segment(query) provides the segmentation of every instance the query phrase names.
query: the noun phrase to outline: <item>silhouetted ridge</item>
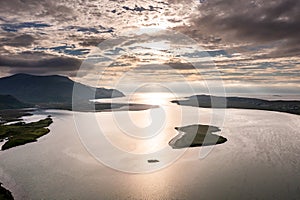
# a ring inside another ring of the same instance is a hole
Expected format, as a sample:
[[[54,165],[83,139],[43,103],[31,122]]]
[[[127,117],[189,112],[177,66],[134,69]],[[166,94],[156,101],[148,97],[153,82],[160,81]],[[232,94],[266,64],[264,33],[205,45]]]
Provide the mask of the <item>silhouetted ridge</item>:
[[[8,77],[0,78],[0,94],[5,95],[11,95],[22,101],[26,103],[35,104],[57,104],[61,103],[66,104],[71,104],[73,95],[73,86],[75,85],[80,92],[81,93],[74,98],[79,98],[85,100],[91,97],[100,98],[104,98],[119,97],[124,96],[120,91],[112,89],[98,88],[87,86],[73,81],[67,77],[58,75],[41,76],[26,74],[16,74]]]
[[[10,95],[0,95],[0,110],[9,109],[18,109],[31,107],[31,105],[29,104],[24,103],[20,101],[14,97]]]

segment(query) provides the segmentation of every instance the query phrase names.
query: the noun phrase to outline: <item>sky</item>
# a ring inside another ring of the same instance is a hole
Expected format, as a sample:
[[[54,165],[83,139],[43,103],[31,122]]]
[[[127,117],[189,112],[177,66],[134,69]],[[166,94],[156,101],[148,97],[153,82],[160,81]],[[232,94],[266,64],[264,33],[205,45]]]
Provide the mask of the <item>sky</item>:
[[[299,92],[300,78],[300,1],[294,0],[272,0],[268,1],[258,0],[167,0],[163,1],[159,0],[63,0],[59,1],[49,0],[0,0],[0,63],[1,71],[0,76],[5,76],[17,73],[26,73],[43,75],[56,74],[64,75],[78,81],[84,80],[93,84],[112,87],[121,81],[134,82],[153,81],[177,84],[181,82],[194,82],[222,80],[225,85],[232,88],[254,88],[263,90]]]

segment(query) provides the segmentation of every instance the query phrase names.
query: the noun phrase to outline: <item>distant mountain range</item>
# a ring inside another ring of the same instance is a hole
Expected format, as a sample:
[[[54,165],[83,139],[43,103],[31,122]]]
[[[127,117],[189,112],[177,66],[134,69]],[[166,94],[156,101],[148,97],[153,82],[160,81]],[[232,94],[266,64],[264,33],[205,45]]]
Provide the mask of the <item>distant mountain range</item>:
[[[15,99],[10,103],[13,105],[21,105],[23,101],[25,106],[29,104],[38,105],[57,105],[59,104],[68,105],[72,104],[73,92],[74,85],[80,93],[73,97],[83,101],[88,99],[86,98],[94,97],[97,99],[104,98],[121,97],[125,95],[118,90],[92,87],[79,83],[73,81],[67,77],[56,75],[45,76],[41,76],[25,74],[16,74],[8,77],[0,78],[0,95],[12,95],[10,96],[3,96],[4,100],[3,108],[6,102],[9,103],[7,99],[15,97]]]
[[[248,109],[252,109],[263,110],[283,112],[300,115],[300,101],[292,100],[288,101],[278,100],[266,100],[254,98],[236,97],[222,97],[206,95],[194,95],[182,100],[174,100],[170,102],[179,104],[177,105],[188,106],[198,107],[211,108],[229,108]]]

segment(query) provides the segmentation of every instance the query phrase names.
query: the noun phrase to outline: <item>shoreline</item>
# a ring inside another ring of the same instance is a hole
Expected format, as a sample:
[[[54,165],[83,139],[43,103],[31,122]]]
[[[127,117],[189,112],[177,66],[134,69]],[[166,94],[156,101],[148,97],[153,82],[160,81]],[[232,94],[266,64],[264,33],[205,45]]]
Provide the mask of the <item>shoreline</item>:
[[[46,118],[38,121],[29,123],[21,122],[17,122],[13,124],[7,125],[0,125],[0,139],[4,140],[6,142],[1,146],[1,150],[3,151],[17,146],[21,146],[29,143],[36,142],[37,142],[37,139],[43,136],[48,134],[50,131],[47,127],[49,127],[53,122],[51,116],[47,116]]]
[[[267,100],[255,98],[241,97],[225,97],[221,96],[199,95],[194,95],[192,96],[186,97],[180,100],[172,100],[171,103],[174,103],[180,106],[187,106],[204,108],[219,109],[239,109],[256,110],[260,110],[278,112],[287,113],[296,115],[300,115],[300,100]]]
[[[0,181],[0,199],[3,200],[13,200],[14,198],[11,192],[11,190],[10,192],[7,188],[6,190],[6,187],[2,187],[2,183]]]
[[[10,192],[14,200],[15,199],[28,199],[28,197],[22,187],[20,187],[20,185],[16,183],[15,179],[11,177],[12,176],[4,172],[4,170],[0,165],[0,183],[1,183],[3,188],[4,188]],[[1,197],[0,199],[2,200]],[[1,151],[0,153],[1,155]]]
[[[68,145],[72,144],[76,149],[72,150],[68,149],[74,155],[75,152],[79,154],[78,159],[74,159],[74,157],[70,157],[69,155],[63,154],[62,160],[63,164],[56,170],[49,168],[49,174],[54,180],[48,183],[40,182],[36,182],[30,179],[31,174],[24,175],[23,180],[25,185],[19,185],[19,187],[23,187],[26,191],[30,191],[30,187],[26,186],[27,185],[33,184],[37,187],[41,188],[45,188],[49,184],[53,184],[54,189],[58,189],[69,181],[74,181],[74,186],[79,187],[83,184],[86,184],[88,188],[92,188],[87,190],[83,189],[82,191],[76,193],[70,186],[66,185],[66,187],[70,193],[69,195],[56,195],[49,192],[41,193],[43,192],[32,193],[28,192],[27,197],[30,198],[37,197],[35,198],[40,198],[44,195],[45,198],[53,199],[55,198],[59,199],[63,199],[67,197],[71,198],[75,196],[85,195],[90,198],[94,198],[98,195],[104,194],[105,195],[113,195],[117,196],[123,194],[120,192],[116,192],[105,189],[99,191],[99,188],[93,187],[102,183],[100,179],[95,180],[93,176],[100,176],[103,174],[105,181],[102,181],[108,184],[112,184],[111,187],[112,188],[123,185],[124,179],[123,175],[115,172],[115,175],[120,175],[119,179],[117,178],[112,180],[108,178],[106,180],[105,178],[109,172],[114,173],[114,172],[105,168],[100,168],[102,166],[92,160],[92,165],[89,159],[82,162],[82,156],[87,155],[85,150],[78,147],[79,142],[68,143]],[[232,169],[232,166],[239,166],[239,161],[234,165],[236,160],[238,159],[233,159],[240,156],[242,159],[247,160],[242,155],[250,155],[250,153],[254,144],[256,145],[261,143],[255,143],[255,139],[260,136],[265,137],[267,135],[258,133],[253,137],[251,136],[253,142],[249,142],[250,146],[249,147],[249,154],[246,152],[241,152],[237,150],[240,149],[244,150],[243,144],[239,141],[244,141],[243,138],[250,136],[247,132],[238,134],[234,137],[230,136],[231,132],[236,130],[237,131],[240,129],[238,123],[236,128],[233,124],[228,124],[229,130],[226,128],[222,129],[226,137],[230,137],[229,141],[223,145],[217,145],[216,148],[217,151],[214,151],[214,156],[218,155],[221,159],[216,159],[213,155],[207,157],[206,161],[199,164],[198,158],[199,150],[196,148],[191,148],[188,150],[189,154],[185,157],[184,157],[182,162],[180,161],[176,162],[173,167],[166,168],[166,173],[171,175],[174,173],[178,173],[178,171],[184,171],[183,165],[186,161],[187,166],[191,166],[187,170],[193,173],[187,176],[193,176],[194,173],[201,174],[206,167],[211,167],[213,172],[220,170],[222,174],[226,172],[226,168],[220,169],[220,165],[223,161],[227,163],[234,163],[233,165],[228,166],[228,168]],[[31,152],[31,149],[36,149],[35,153],[29,157],[29,160],[36,161],[40,165],[49,166],[47,165],[51,160],[52,164],[57,158],[57,154],[54,149],[58,149],[58,152],[64,152],[67,148],[63,142],[61,144],[57,143],[64,137],[67,137],[59,134],[61,129],[57,129],[56,124],[61,124],[60,127],[64,127],[64,120],[58,120],[57,123],[54,122],[55,126],[51,126],[51,130],[55,131],[56,134],[50,134],[45,137],[50,137],[53,139],[48,139],[44,142],[45,147],[49,148],[48,153],[50,160],[47,159],[43,160],[39,159],[39,155],[43,154],[38,152],[39,149],[43,149],[43,145],[32,145],[33,148],[29,147],[29,145],[24,147],[16,148],[14,153],[14,149],[10,152],[4,152],[3,154],[6,158],[8,162],[4,169],[7,169],[11,167],[23,163],[18,159],[9,159],[17,152],[20,154],[19,157],[23,157],[23,155],[27,155],[28,152]],[[56,171],[59,170],[69,172],[69,167],[73,166],[77,169],[69,173],[75,175],[83,169],[80,163],[84,164],[86,172],[94,175],[83,179],[77,179],[75,180],[70,178],[58,185],[55,184],[55,179],[60,177],[60,174]],[[199,190],[199,188],[203,188],[207,184],[206,180],[213,180],[217,179],[216,182],[223,180],[218,178],[216,174],[214,178],[214,173],[210,174],[209,175],[210,171],[208,170],[208,175],[203,178],[203,185],[199,181],[195,183],[195,186],[191,187],[191,195],[187,197],[192,197],[194,193],[194,195],[199,195],[205,191]],[[10,188],[15,187],[14,182],[11,182],[8,188],[8,184],[4,185],[12,192],[16,199],[23,199],[18,197],[14,195],[19,195],[19,197],[25,197],[22,192],[19,188],[12,189]],[[34,175],[40,178],[38,179],[42,179],[48,176],[43,174],[43,170],[37,169],[31,169],[37,165],[31,164],[26,168],[37,174]],[[178,180],[175,180],[173,186],[173,181],[169,183],[175,188],[179,187],[179,191],[185,191],[189,188],[180,188],[182,180],[186,175],[179,176]],[[150,166],[155,166],[161,164],[164,160],[158,157],[151,157],[151,159],[157,159],[161,162],[151,164]],[[249,119],[257,119],[258,116],[254,113],[253,115],[248,116],[246,111],[242,111]],[[281,177],[285,182],[289,183],[294,180],[289,177],[287,178]],[[141,182],[153,178],[152,175],[144,175],[150,177],[141,178]],[[259,126],[265,127],[263,122],[258,120],[254,122]],[[268,115],[262,111],[257,114],[263,114],[260,118],[264,119]],[[152,194],[150,189],[145,191],[146,194],[154,195],[156,193],[154,191]],[[280,118],[285,119],[285,116],[274,114],[273,113],[274,119],[278,119],[274,116],[279,116]],[[227,156],[231,152],[235,152],[238,154],[232,154],[232,156],[225,159],[226,154]],[[71,137],[78,137],[72,132],[67,134]],[[231,187],[231,182],[226,183],[226,184],[225,189]],[[247,171],[242,169],[238,173],[242,174],[246,174]],[[180,195],[180,193],[175,193],[178,197],[183,198],[187,196]],[[72,120],[72,113],[67,112],[69,113],[70,123]],[[278,133],[282,132],[275,127],[274,130],[276,135],[276,130]],[[51,144],[58,144],[58,147],[51,147]],[[12,177],[17,176],[17,172],[11,174]],[[246,187],[239,188],[243,193]],[[134,193],[131,198],[138,197],[139,193],[135,196]],[[243,178],[235,180],[239,183],[243,180],[241,179]],[[243,120],[242,122],[248,121],[248,118]],[[232,149],[228,147],[234,144]],[[5,181],[3,180],[4,183],[7,183],[8,179]],[[296,117],[288,116],[294,119]],[[206,122],[202,121],[201,123],[205,124]],[[255,164],[251,167],[257,167]],[[120,180],[119,183],[115,181],[116,180]],[[20,149],[20,148],[24,148],[24,151]],[[288,168],[283,170],[290,170]],[[126,190],[122,192],[129,192]],[[273,117],[268,118],[271,120]],[[56,118],[54,114],[52,116]],[[265,157],[259,157],[262,159]],[[198,171],[192,171],[193,169]],[[250,129],[248,132],[251,133]],[[289,135],[290,137],[294,135]],[[264,163],[261,162],[257,164]],[[276,158],[276,155],[273,156]],[[256,134],[255,132],[252,134]],[[203,165],[205,165],[204,169]],[[248,176],[251,178],[252,176]]]
[[[175,137],[170,140],[168,144],[174,149],[188,148],[197,147],[208,146],[222,144],[226,142],[227,142],[227,138],[224,137],[216,134],[214,134],[214,132],[218,132],[222,130],[215,126],[214,126],[198,124],[192,124],[194,125],[190,125],[181,127],[175,127],[175,128],[178,132],[178,133]]]

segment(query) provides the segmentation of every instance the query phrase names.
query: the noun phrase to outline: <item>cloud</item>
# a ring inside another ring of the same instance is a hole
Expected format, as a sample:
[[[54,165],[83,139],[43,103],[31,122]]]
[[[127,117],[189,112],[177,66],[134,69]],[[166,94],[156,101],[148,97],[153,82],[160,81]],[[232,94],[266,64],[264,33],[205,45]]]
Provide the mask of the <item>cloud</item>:
[[[73,9],[65,5],[63,5],[56,1],[44,0],[38,0],[40,1],[32,0],[11,0],[9,1],[0,1],[0,10],[1,14],[8,14],[9,17],[14,16],[26,16],[26,13],[32,17],[34,17],[38,19],[41,18],[49,16],[57,21],[64,21],[67,19],[73,18],[74,14]]]
[[[256,0],[250,1],[242,0],[229,0],[225,1],[219,0],[209,0],[199,6],[199,15],[191,19],[191,26],[178,29],[197,39],[203,39],[204,35],[211,35],[218,36],[232,43],[245,43],[256,44],[277,42],[280,41],[281,45],[275,44],[276,50],[271,55],[276,56],[280,56],[280,52],[284,55],[299,55],[300,52],[298,47],[300,43],[300,1],[290,0],[276,0],[270,1]]]
[[[224,50],[209,50],[205,51],[195,51],[191,53],[186,53],[182,55],[188,57],[192,58],[196,58],[209,57],[209,56],[214,57],[222,56],[226,57],[230,57],[230,55]]]
[[[62,56],[54,56],[41,53],[25,52],[19,55],[4,56],[0,56],[0,68],[8,68],[11,73],[21,73],[19,72],[34,73],[44,74],[51,73],[72,73],[78,70],[81,64],[81,60],[74,58]]]
[[[85,38],[81,38],[77,39],[79,40],[79,45],[83,46],[84,47],[95,47],[97,46],[102,42],[106,40],[104,38],[96,37],[83,37]]]
[[[18,32],[18,30],[26,28],[37,28],[39,29],[44,28],[52,26],[50,25],[45,23],[37,22],[24,22],[22,23],[7,23],[1,24],[1,26],[2,30],[3,30],[7,32]]]
[[[102,33],[113,33],[114,31],[112,27],[110,28],[106,28],[100,25],[101,26],[95,27],[87,27],[73,26],[69,26],[64,29],[67,30],[75,30],[79,32],[89,33],[93,33],[97,34]]]
[[[36,39],[32,36],[27,34],[22,34],[24,35],[18,35],[12,36],[14,35],[9,35],[4,38],[1,38],[0,41],[0,45],[3,46],[10,46],[17,47],[30,46],[35,40]]]
[[[1,0],[0,5],[0,62],[1,70],[12,73],[21,72],[47,74],[52,74],[56,73],[68,75],[75,73],[81,63],[80,59],[89,57],[88,52],[93,52],[94,47],[99,46],[113,49],[115,43],[104,40],[116,36],[120,36],[124,33],[135,32],[134,28],[143,27],[160,27],[164,28],[172,27],[196,40],[203,49],[207,49],[206,56],[212,59],[220,70],[225,80],[256,80],[275,81],[288,83],[299,79],[300,27],[299,0],[273,0],[269,1],[257,0],[200,0],[171,0],[161,1],[139,0],[135,1],[113,0],[103,0],[99,1],[91,0],[66,0],[62,1],[44,0]],[[97,64],[96,72],[99,66],[106,66],[116,54],[132,53],[133,55],[120,57],[110,68],[113,73],[125,71],[138,64],[142,65],[153,64],[145,67],[151,69],[144,73],[156,74],[158,79],[167,79],[169,73],[175,71],[182,73],[193,75],[193,66],[182,62],[169,61],[160,57],[171,54],[161,41],[173,39],[174,44],[189,48],[195,43],[189,44],[184,40],[176,39],[174,35],[164,33],[153,38],[144,34],[138,37],[134,35],[123,37],[116,41],[118,47],[128,46],[125,52],[117,48],[109,54],[104,54],[99,57],[88,58],[91,64]],[[188,60],[197,62],[197,58],[205,56],[201,52],[193,52],[188,50],[183,56],[188,57]],[[212,64],[196,63],[200,65],[210,77]],[[146,47],[157,46],[157,53]],[[162,68],[156,63],[168,65],[168,69]],[[88,68],[94,70],[93,66]]]
[[[141,12],[146,11],[152,11],[159,12],[158,9],[164,9],[160,7],[155,7],[151,5],[147,6],[150,8],[146,8],[141,6],[134,5],[136,6],[133,8],[131,8],[127,6],[123,6],[122,8],[128,11],[128,10],[131,11]]]
[[[50,51],[65,54],[65,55],[78,56],[85,55],[89,53],[89,49],[85,49],[75,48],[77,47],[73,44],[74,45],[69,45],[65,44],[65,45],[53,47],[48,48],[42,47],[37,47],[33,49],[36,51]]]

